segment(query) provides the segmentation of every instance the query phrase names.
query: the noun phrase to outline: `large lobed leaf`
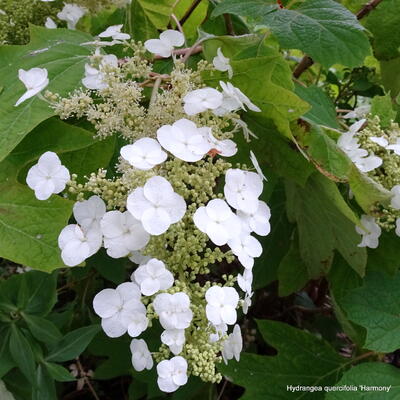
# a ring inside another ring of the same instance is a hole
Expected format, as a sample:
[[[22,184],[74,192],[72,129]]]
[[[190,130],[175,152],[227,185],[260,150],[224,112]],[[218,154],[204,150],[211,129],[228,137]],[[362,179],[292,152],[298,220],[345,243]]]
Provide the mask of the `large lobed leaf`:
[[[52,110],[46,102],[35,96],[27,100],[17,107],[13,106],[19,98],[25,91],[25,87],[18,78],[18,72],[20,68],[27,70],[34,67],[47,68],[50,82],[47,89],[65,96],[79,85],[84,73],[84,66],[91,51],[89,46],[82,46],[81,43],[91,41],[91,36],[81,32],[64,29],[49,29],[32,26],[31,31],[31,42],[24,46],[0,46],[0,85],[3,89],[0,95],[0,161],[4,159],[26,135],[37,125],[54,114]]]
[[[341,374],[343,368],[347,366],[348,361],[343,358],[326,342],[307,332],[299,330],[281,322],[263,320],[257,322],[260,332],[267,343],[275,348],[278,352],[277,356],[262,356],[254,354],[242,353],[240,363],[232,361],[226,366],[222,365],[219,370],[230,380],[246,389],[243,400],[256,400],[299,399],[301,394],[304,398],[317,399],[323,399],[325,394],[321,392],[309,393],[309,397],[304,393],[287,391],[287,385],[317,386],[332,385],[336,383]]]
[[[247,3],[230,0],[224,0],[216,9],[212,15],[216,16],[226,12],[247,17],[255,18],[256,22],[263,24],[269,27],[277,38],[282,47],[291,49],[295,48],[303,51],[326,67],[339,63],[351,67],[360,66],[366,56],[370,54],[370,45],[363,28],[359,23],[354,15],[341,5],[332,0],[308,0],[291,9],[279,8],[275,11],[271,1],[250,1],[251,7],[247,7]]]

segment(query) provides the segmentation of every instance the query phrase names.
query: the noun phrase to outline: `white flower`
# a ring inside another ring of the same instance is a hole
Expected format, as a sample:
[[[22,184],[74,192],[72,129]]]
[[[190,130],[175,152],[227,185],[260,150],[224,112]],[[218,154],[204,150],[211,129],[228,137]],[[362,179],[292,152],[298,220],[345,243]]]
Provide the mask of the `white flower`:
[[[81,264],[86,259],[93,255],[100,249],[102,242],[102,237],[101,232],[97,229],[86,229],[75,224],[65,226],[58,237],[58,244],[61,250],[62,250],[61,255],[63,262],[68,266],[75,266]]]
[[[379,145],[384,148],[386,148],[387,147],[389,143],[388,142],[385,138],[381,137],[372,136],[368,139],[375,143]]]
[[[87,200],[77,202],[74,204],[73,211],[74,217],[78,224],[82,227],[89,229],[93,227],[99,229],[100,227],[100,222],[102,218],[106,212],[106,206],[103,200],[98,196],[94,195]]]
[[[47,69],[43,68],[33,68],[27,71],[19,69],[18,77],[22,82],[25,86],[27,90],[18,100],[14,105],[17,106],[26,100],[34,96],[40,92],[49,84],[48,73]]]
[[[247,124],[243,121],[240,119],[233,118],[232,121],[234,121],[236,125],[234,130],[241,129],[242,131],[245,139],[248,143],[250,141],[250,137],[254,137],[254,138],[258,139],[257,135],[256,135],[249,129]]]
[[[255,212],[251,213],[247,213],[242,211],[237,211],[237,214],[241,221],[243,229],[249,232],[254,232],[261,236],[267,236],[270,232],[270,225],[269,221],[271,214],[269,206],[265,202],[258,200],[258,206]]]
[[[211,328],[215,330],[215,333],[211,333],[209,336],[209,339],[210,343],[214,343],[221,339],[226,333],[228,329],[228,325],[224,323],[217,325],[210,325],[213,327]]]
[[[250,151],[250,159],[256,171],[257,172],[261,179],[267,181],[267,179],[263,172],[253,151]]]
[[[158,176],[154,176],[148,180],[144,186],[137,188],[128,196],[127,203],[127,207],[129,211],[133,216],[141,221],[145,230],[152,235],[159,235],[165,232],[171,224],[175,223],[181,220],[186,211],[186,204],[182,196],[175,193],[170,183],[165,178]]]
[[[120,25],[114,25],[109,27],[104,31],[98,35],[101,38],[108,38],[110,37],[115,40],[126,40],[130,39],[130,35],[126,33],[122,33],[121,30],[123,26],[122,24]]]
[[[243,273],[243,276],[242,274],[238,274],[237,278],[237,282],[242,291],[251,295],[252,291],[253,274],[251,269],[245,269]]]
[[[218,55],[213,58],[213,64],[215,68],[215,69],[224,72],[228,72],[228,76],[230,80],[231,79],[233,75],[233,71],[231,66],[230,63],[230,59],[225,57],[222,52],[220,47],[217,50],[217,54]]]
[[[206,206],[199,207],[193,215],[193,219],[196,226],[202,232],[207,234],[211,241],[215,244],[219,246],[226,244],[231,239],[239,234],[241,230],[241,224],[239,219],[232,211],[223,199],[213,199]]]
[[[55,29],[57,28],[57,24],[55,22],[51,17],[47,17],[45,24],[45,27],[49,29]]]
[[[47,200],[53,193],[56,194],[62,192],[65,188],[66,184],[70,179],[70,175],[68,169],[62,165],[60,160],[54,152],[44,152],[39,159],[37,164],[36,164],[29,169],[26,180],[27,184],[35,193],[36,198],[40,200]]]
[[[150,352],[146,343],[143,339],[132,339],[130,346],[130,348],[132,355],[132,364],[135,370],[139,372],[143,371],[145,369],[150,370],[153,366],[153,360]]]
[[[234,327],[233,331],[224,342],[224,346],[222,352],[222,354],[225,364],[227,364],[227,361],[235,358],[238,362],[240,359],[240,354],[242,350],[243,346],[243,342],[240,327],[236,324]]]
[[[353,124],[349,127],[349,131],[342,134],[339,139],[337,143],[339,148],[341,148],[347,155],[361,172],[368,172],[380,166],[383,162],[381,158],[374,155],[374,153],[369,154],[367,150],[360,148],[360,145],[356,136],[357,132],[362,128],[366,121],[367,120],[363,119]]]
[[[356,226],[356,232],[362,235],[362,240],[358,246],[363,247],[377,248],[379,243],[379,238],[381,234],[381,229],[372,216],[362,215],[361,220],[361,224],[363,228]]]
[[[142,294],[146,296],[150,296],[156,293],[161,290],[166,290],[173,286],[174,281],[174,277],[170,271],[166,269],[164,262],[161,261],[155,258],[152,258],[144,264],[140,265],[133,273],[131,279],[135,281],[140,287]]]
[[[153,39],[147,40],[144,44],[145,48],[150,52],[165,58],[171,57],[174,47],[179,47],[183,45],[185,40],[184,36],[181,32],[173,30],[166,30],[160,34],[159,39]]]
[[[225,323],[232,326],[236,321],[237,317],[236,308],[238,304],[239,298],[237,291],[231,287],[212,286],[206,291],[205,297],[207,302],[206,309],[206,314],[209,321],[214,325],[218,325],[222,323]]]
[[[221,106],[214,111],[215,114],[219,116],[224,115],[229,112],[234,111],[241,109],[246,110],[245,106],[250,110],[257,112],[261,112],[261,109],[252,103],[248,97],[239,89],[235,87],[229,82],[227,83],[220,81],[220,85],[223,90],[223,100]]]
[[[216,149],[217,154],[222,155],[220,156],[230,157],[236,154],[237,152],[237,147],[236,143],[229,139],[221,140],[216,139],[213,135],[211,129],[209,129],[205,137],[208,142],[209,142],[211,147],[212,147],[211,151]]]
[[[246,269],[251,269],[254,264],[254,258],[259,257],[262,253],[262,247],[259,241],[255,238],[246,232],[241,232],[240,235],[234,237],[228,241],[228,245],[241,263]]]
[[[397,218],[396,221],[396,227],[395,231],[396,235],[400,237],[400,218]]]
[[[158,314],[160,322],[163,328],[167,330],[174,329],[185,329],[189,327],[193,314],[190,308],[190,299],[184,292],[179,292],[174,294],[164,293],[158,294],[153,301],[153,306],[156,313]]]
[[[147,329],[148,324],[148,320],[146,316],[146,307],[140,302],[140,290],[136,284],[129,282],[121,283],[116,289],[104,289],[97,294],[93,301],[94,312],[102,318],[101,324],[104,331],[109,337],[119,337],[127,332],[132,337],[138,337],[143,331]]]
[[[245,296],[244,300],[242,302],[242,309],[244,314],[246,315],[248,311],[248,309],[251,305],[251,301],[253,293],[253,292],[251,293],[246,293]]]
[[[188,162],[195,162],[201,160],[206,153],[211,149],[211,145],[205,138],[211,128],[204,127],[198,128],[195,123],[186,119],[181,119],[170,125],[165,125],[158,129],[157,134],[157,138],[161,145],[165,149],[181,160]]]
[[[355,109],[343,115],[343,118],[348,119],[356,119],[363,118],[370,112],[371,106],[372,105],[366,104],[355,108]]]
[[[192,91],[185,95],[183,99],[184,103],[184,110],[187,115],[194,115],[205,111],[209,109],[214,110],[221,106],[223,98],[223,95],[218,90],[211,88],[207,87]]]
[[[129,255],[129,260],[138,265],[141,265],[145,263],[151,259],[153,257],[143,255],[140,251],[132,251]]]
[[[78,22],[80,18],[84,16],[87,10],[75,4],[70,4],[64,3],[64,7],[63,8],[57,15],[59,19],[67,22],[68,29],[75,29]]]
[[[175,355],[177,355],[182,352],[183,346],[185,342],[185,336],[184,329],[171,329],[169,330],[165,330],[161,335],[161,341],[168,346],[171,352]]]
[[[133,166],[136,168],[143,170],[148,170],[159,164],[163,163],[167,158],[167,154],[162,149],[159,143],[155,140],[151,138],[141,138],[132,144],[124,146],[120,149],[121,156]]]
[[[99,90],[107,88],[108,84],[105,79],[104,69],[108,67],[114,67],[114,68],[118,66],[118,59],[115,55],[112,54],[103,56],[100,64],[98,69],[95,68],[88,64],[85,64],[85,76],[82,80],[82,84],[87,88],[93,90]]]
[[[395,209],[400,209],[400,185],[394,185],[396,186],[392,187],[391,192],[392,196],[390,205]]]
[[[396,155],[400,155],[400,140],[399,138],[397,139],[395,144],[389,144],[386,148],[390,150],[393,150]]]
[[[169,393],[176,391],[179,387],[185,385],[188,379],[187,372],[187,362],[182,356],[176,356],[169,360],[164,360],[160,362],[157,366],[158,379],[157,380],[158,385],[161,391]]]
[[[150,238],[149,234],[145,231],[141,222],[135,218],[127,211],[122,213],[116,210],[105,213],[101,221],[101,229],[104,236],[104,246],[107,250],[107,254],[111,257],[116,258],[125,257],[129,255],[132,251],[139,250],[146,246]]]
[[[248,213],[252,213],[256,212],[259,205],[258,197],[261,195],[263,188],[262,180],[257,173],[245,171],[238,169],[230,169],[226,172],[225,179],[224,194],[229,205],[238,210]]]

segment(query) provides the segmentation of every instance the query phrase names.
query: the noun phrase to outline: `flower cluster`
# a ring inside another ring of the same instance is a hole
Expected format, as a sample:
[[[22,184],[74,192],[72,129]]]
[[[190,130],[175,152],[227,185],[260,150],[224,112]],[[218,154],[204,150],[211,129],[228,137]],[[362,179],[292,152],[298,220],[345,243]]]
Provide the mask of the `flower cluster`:
[[[116,177],[107,179],[104,170],[93,174],[85,184],[77,184],[75,175],[71,176],[54,153],[45,153],[29,171],[27,181],[39,199],[46,199],[53,193],[59,193],[67,186],[66,196],[76,200],[73,210],[74,222],[64,228],[58,237],[63,262],[69,266],[79,265],[103,247],[111,258],[128,257],[136,266],[128,282],[101,291],[94,297],[93,306],[106,335],[116,338],[127,333],[131,338],[132,366],[138,371],[151,368],[156,361],[159,387],[163,392],[173,392],[186,383],[189,375],[198,376],[205,381],[218,382],[222,376],[216,372],[216,364],[222,360],[239,359],[243,344],[238,319],[239,306],[246,314],[251,302],[254,259],[262,254],[262,246],[254,235],[268,236],[270,212],[268,205],[260,199],[264,177],[254,156],[255,172],[242,165],[233,166],[225,159],[236,154],[235,132],[245,127],[237,111],[261,111],[245,94],[229,82],[219,82],[220,89],[205,86],[200,73],[213,67],[201,61],[196,71],[187,68],[183,60],[176,57],[174,48],[184,45],[182,33],[169,30],[144,44],[145,48],[158,57],[173,57],[173,67],[169,75],[154,73],[142,46],[128,41],[128,36],[121,32],[121,26],[111,26],[96,39],[97,49],[86,66],[81,88],[65,100],[52,93],[47,94],[59,116],[84,118],[93,123],[100,138],[119,133],[130,142],[121,147]],[[103,55],[99,49],[105,43],[104,39],[110,39],[108,44],[124,43],[133,55],[121,61],[112,55]],[[140,335],[156,323],[163,328],[159,348],[150,350]],[[213,63],[216,68],[231,77],[234,72],[220,48]],[[24,82],[28,90],[20,102],[42,90],[44,82],[36,82]],[[237,267],[243,270],[237,276],[217,274],[221,263],[233,272]],[[148,99],[144,90],[148,85],[153,89]]]
[[[379,117],[375,116],[360,120],[352,125],[346,133],[342,134],[338,141],[338,145],[350,158],[361,172],[365,173],[372,179],[384,190],[386,189],[391,196],[390,204],[377,204],[371,209],[369,214],[361,217],[361,226],[357,226],[356,230],[362,237],[359,247],[377,248],[379,244],[379,238],[383,230],[394,230],[399,237],[400,235],[400,129],[397,123],[391,123],[390,128],[383,129],[380,125]]]

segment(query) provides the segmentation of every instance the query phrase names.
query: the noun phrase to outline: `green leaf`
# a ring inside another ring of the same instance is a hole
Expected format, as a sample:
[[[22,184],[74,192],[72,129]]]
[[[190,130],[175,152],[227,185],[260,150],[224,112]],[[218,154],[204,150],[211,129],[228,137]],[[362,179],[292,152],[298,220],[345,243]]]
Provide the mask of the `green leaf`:
[[[52,352],[47,356],[46,360],[49,361],[64,362],[75,358],[79,356],[86,348],[93,338],[100,330],[100,325],[92,325],[77,329],[66,334],[59,342],[55,344]]]
[[[391,277],[385,273],[372,271],[366,277],[363,286],[350,291],[343,301],[343,305],[349,319],[367,329],[367,335],[365,343],[365,348],[386,353],[394,351],[400,347],[400,300],[397,292],[400,282],[400,272]]]
[[[384,230],[379,238],[379,246],[375,249],[369,249],[368,254],[368,261],[367,270],[371,271],[374,270],[379,271],[383,271],[390,275],[394,275],[400,268],[400,254],[399,239],[397,235],[392,232],[385,232]]]
[[[241,399],[251,400],[300,399],[299,393],[287,391],[287,385],[318,386],[333,385],[338,380],[342,370],[348,362],[343,358],[326,342],[307,332],[299,330],[281,322],[259,320],[258,325],[260,332],[267,343],[275,348],[278,352],[277,356],[262,356],[254,354],[242,353],[240,363],[232,361],[226,366],[222,365],[218,368],[228,379],[241,386],[245,387],[246,391]],[[324,399],[324,392],[312,392],[312,399]]]
[[[287,182],[287,207],[289,219],[297,222],[298,228],[300,253],[307,267],[310,278],[316,278],[328,272],[331,264],[334,249],[337,249],[349,264],[360,276],[364,275],[367,258],[366,250],[357,246],[360,241],[360,237],[355,230],[355,225],[359,223],[357,218],[344,200],[335,184],[319,174],[314,174],[308,180],[306,186],[302,188],[294,184]]]
[[[339,182],[346,182],[351,171],[354,165],[348,157],[339,148],[334,140],[333,140],[325,133],[323,128],[315,125],[314,124],[306,134],[303,140],[307,153],[311,158],[313,163],[320,172],[331,180]]]
[[[254,42],[254,36],[245,36],[238,39],[224,38],[213,39],[206,42],[210,47],[208,51],[209,58],[212,53],[211,48],[221,47],[224,54],[230,57],[230,47],[236,45],[238,49],[250,40],[254,44],[249,48],[236,54],[230,62],[234,72],[232,84],[240,89],[245,94],[261,109],[261,113],[248,112],[250,116],[264,117],[272,120],[280,132],[291,139],[290,122],[296,120],[309,109],[309,105],[302,100],[295,94],[290,67],[278,50],[272,47],[265,46],[262,41]],[[215,86],[219,83],[220,77],[211,79],[207,82],[213,82]]]
[[[380,60],[388,60],[396,58],[400,56],[400,3],[396,0],[385,0],[374,9],[369,15],[367,19],[366,28],[373,34],[372,41],[374,51],[374,55]]]
[[[278,273],[279,289],[279,296],[282,297],[287,296],[303,288],[308,280],[308,273],[307,268],[302,259],[300,253],[297,241],[297,237],[291,241],[291,245],[289,250],[279,265]]]
[[[1,378],[16,365],[10,353],[9,347],[10,336],[11,330],[9,325],[0,326],[0,337],[2,338],[0,342],[0,378]]]
[[[51,346],[61,339],[62,335],[58,328],[50,321],[44,318],[24,313],[23,312],[22,316],[26,323],[30,331],[35,338],[40,341]]]
[[[208,0],[202,0],[196,7],[194,11],[190,15],[188,19],[184,22],[182,27],[184,34],[186,38],[193,38],[197,36],[199,27],[206,18],[209,4]],[[193,0],[180,0],[173,10],[173,11],[178,20],[182,20],[182,16],[183,18],[189,10],[193,3]]]
[[[365,174],[360,172],[358,168],[354,165],[351,170],[349,174],[349,181],[350,187],[355,198],[357,202],[366,213],[369,213],[371,209],[376,203],[380,203],[387,206],[390,202],[391,197],[391,193],[381,185],[373,180]]]
[[[105,249],[100,249],[100,251],[88,259],[86,263],[87,267],[92,267],[96,269],[102,277],[118,285],[126,280],[126,274],[127,260],[123,258],[118,259],[110,258],[106,253]]]
[[[0,84],[4,89],[0,96],[0,160],[4,159],[10,152],[24,137],[30,131],[41,122],[52,116],[54,112],[46,102],[35,96],[27,100],[17,107],[13,107],[19,97],[27,90],[18,78],[18,69],[22,68],[26,70],[35,67],[39,67],[48,69],[50,83],[46,89],[64,96],[79,86],[84,73],[84,66],[91,51],[90,46],[84,46],[80,44],[91,40],[91,36],[77,31],[62,29],[49,30],[45,28],[31,26],[31,42],[24,46],[1,46],[0,51]]]
[[[51,271],[64,265],[60,257],[60,252],[57,242],[58,236],[63,227],[67,225],[71,212],[73,203],[58,196],[52,196],[49,200],[41,201],[36,199],[32,190],[27,187],[18,184],[10,185],[5,184],[0,187],[0,235],[2,239],[0,243],[0,256],[14,262],[44,271]]]
[[[243,0],[224,0],[216,6],[211,15],[211,17],[216,17],[223,14],[227,13],[249,17],[254,19],[257,21],[262,21],[264,17],[270,13],[278,8],[278,6],[275,0],[248,0],[244,3]]]
[[[383,363],[373,362],[367,362],[355,366],[344,373],[337,386],[355,386],[358,391],[331,391],[326,396],[326,400],[378,400],[382,399],[389,400],[397,400],[400,396],[400,373],[397,367]],[[378,387],[382,388],[386,386],[387,390],[373,390],[363,389],[362,386],[373,387]]]
[[[0,181],[6,181],[8,182],[16,180],[18,174],[23,168],[28,166],[39,158],[45,151],[53,151],[60,155],[82,149],[100,143],[93,138],[93,133],[81,128],[66,123],[56,118],[50,118],[39,125],[17,146],[7,158],[0,163]]]
[[[59,382],[68,382],[76,380],[66,368],[60,365],[54,363],[46,362],[44,364],[51,377],[55,380]]]
[[[273,13],[267,15],[264,22],[269,26],[283,48],[298,49],[306,53],[327,68],[337,63],[350,67],[359,66],[370,53],[369,40],[364,32],[364,28],[360,25],[355,16],[344,7],[333,0],[309,0],[300,4],[297,8],[289,9],[280,9]]]
[[[57,395],[54,381],[45,368],[41,363],[37,368],[36,375],[36,385],[33,389],[32,400],[57,400]]]
[[[379,116],[380,120],[380,124],[383,128],[387,128],[390,126],[391,122],[395,120],[397,113],[393,110],[392,101],[390,94],[386,94],[385,96],[376,96],[372,99],[371,104],[371,111],[370,111],[373,116]]]
[[[350,268],[344,259],[339,254],[335,254],[334,263],[327,277],[329,283],[330,295],[332,302],[334,312],[337,319],[342,327],[343,330],[361,349],[365,341],[366,330],[360,326],[355,324],[350,321],[342,305],[343,300],[350,290],[354,289],[362,285],[362,279],[354,270]]]
[[[9,343],[11,356],[18,367],[28,380],[34,385],[36,375],[35,370],[35,362],[33,352],[30,344],[20,329],[13,323],[11,330],[10,341]]]
[[[340,127],[337,120],[335,107],[331,98],[320,88],[313,85],[308,87],[304,87],[300,85],[296,85],[295,92],[298,96],[310,104],[313,108],[301,117],[308,122],[329,127],[336,129]]]
[[[130,7],[130,13],[128,13],[128,31],[135,40],[140,41],[157,38],[159,34],[158,34],[157,30],[164,30],[167,28],[172,12],[172,7],[175,2],[174,0],[132,0]]]

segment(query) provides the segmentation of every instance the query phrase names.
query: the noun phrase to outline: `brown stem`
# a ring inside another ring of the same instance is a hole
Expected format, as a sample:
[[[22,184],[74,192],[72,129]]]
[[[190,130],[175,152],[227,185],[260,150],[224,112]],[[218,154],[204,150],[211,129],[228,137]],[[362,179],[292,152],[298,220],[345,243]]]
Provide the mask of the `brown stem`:
[[[186,22],[197,7],[201,2],[203,0],[195,0],[190,7],[183,16],[180,21],[181,26],[182,25]]]
[[[304,71],[305,71],[314,64],[314,62],[310,56],[306,55],[305,55],[293,72],[293,76],[298,79]],[[371,0],[360,9],[356,14],[357,19],[359,20],[366,16],[367,15],[379,5],[383,0]]]
[[[227,31],[228,34],[232,36],[235,36],[235,33],[231,16],[230,14],[223,14],[223,19],[224,17],[225,24]]]
[[[100,400],[100,399],[97,394],[88,377],[85,373],[85,372],[79,359],[80,358],[76,358],[77,365],[81,376],[84,380],[93,396],[96,400]]]

